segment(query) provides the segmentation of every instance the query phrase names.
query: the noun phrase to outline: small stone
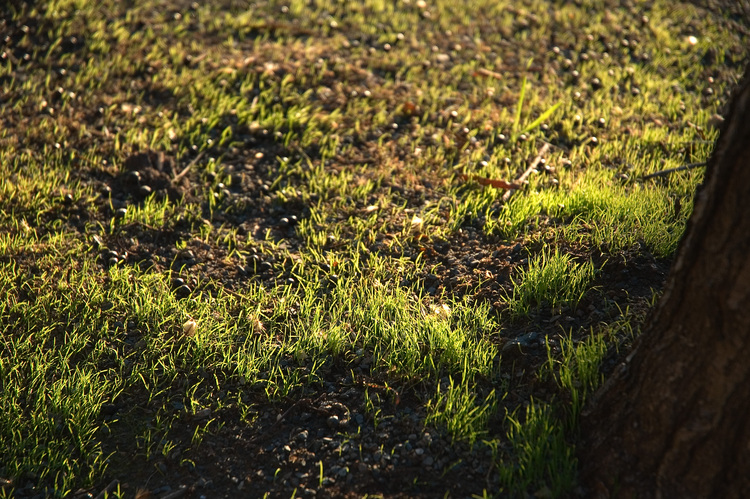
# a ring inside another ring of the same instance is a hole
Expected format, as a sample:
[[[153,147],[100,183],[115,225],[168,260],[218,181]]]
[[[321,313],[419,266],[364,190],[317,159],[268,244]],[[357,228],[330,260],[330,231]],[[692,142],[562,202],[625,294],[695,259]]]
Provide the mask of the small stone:
[[[110,404],[103,404],[101,407],[101,414],[104,416],[111,416],[117,413],[118,409],[117,405],[109,403]]]
[[[187,285],[182,285],[177,288],[176,288],[174,292],[176,297],[181,298],[185,298],[189,296],[191,292],[191,288]]]
[[[177,254],[177,259],[187,260],[191,260],[195,259],[195,255],[193,251],[188,249],[182,249],[184,250],[180,250]]]
[[[338,416],[334,415],[328,417],[326,423],[327,421],[327,425],[331,428],[334,429],[338,428],[339,424],[339,420]]]
[[[115,218],[117,219],[121,219],[125,217],[127,213],[127,208],[120,208],[115,211]]]
[[[149,196],[152,192],[152,188],[150,186],[146,185],[141,185],[138,191],[140,196],[145,197]]]
[[[101,250],[105,248],[104,244],[100,237],[97,235],[93,235],[92,238],[92,243],[97,250]]]
[[[103,257],[108,260],[113,258],[115,259],[119,259],[119,254],[115,251],[111,250],[107,250],[103,253]]]
[[[183,324],[183,333],[185,336],[192,337],[197,333],[197,324],[194,320],[190,319]],[[197,412],[196,415],[197,417]]]
[[[176,289],[186,284],[184,279],[183,279],[179,277],[174,277],[176,278],[172,278],[171,283],[173,289]]]
[[[249,258],[247,266],[245,268],[248,273],[254,274],[260,271],[260,266],[262,262],[260,257],[256,253]]]
[[[709,118],[708,123],[708,125],[714,128],[719,128],[721,125],[725,120],[725,118],[719,114],[714,114]]]
[[[422,462],[423,466],[427,467],[428,466],[432,466],[434,462],[434,458],[430,456],[428,456],[424,458]]]
[[[209,408],[203,408],[195,413],[194,417],[197,419],[204,419],[208,418],[211,414],[211,409]],[[188,334],[188,336],[193,336],[197,330],[197,324],[193,321],[189,321],[193,323],[193,332],[192,334]]]
[[[137,185],[140,183],[141,179],[141,175],[139,171],[130,171],[126,176],[126,182],[131,185]]]

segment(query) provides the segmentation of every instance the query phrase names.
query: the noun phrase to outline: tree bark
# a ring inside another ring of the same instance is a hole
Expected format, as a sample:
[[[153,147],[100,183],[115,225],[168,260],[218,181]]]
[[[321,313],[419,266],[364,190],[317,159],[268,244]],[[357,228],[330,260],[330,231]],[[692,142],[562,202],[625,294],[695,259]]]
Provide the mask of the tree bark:
[[[689,498],[750,498],[750,67],[736,91],[707,170],[704,182],[696,195],[694,211],[680,245],[661,300],[633,350],[589,403],[582,416],[579,455],[582,481],[590,497]]]

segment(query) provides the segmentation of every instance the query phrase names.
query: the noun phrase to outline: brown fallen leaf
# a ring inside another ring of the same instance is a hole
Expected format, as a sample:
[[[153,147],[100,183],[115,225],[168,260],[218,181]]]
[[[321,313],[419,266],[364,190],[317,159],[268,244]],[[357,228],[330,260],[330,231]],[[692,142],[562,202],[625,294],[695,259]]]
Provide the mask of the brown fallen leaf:
[[[515,183],[511,183],[501,179],[492,179],[478,176],[474,175],[469,175],[461,174],[461,180],[466,181],[475,181],[481,185],[495,187],[493,188],[508,189],[512,190],[514,189],[518,189],[521,187]]]

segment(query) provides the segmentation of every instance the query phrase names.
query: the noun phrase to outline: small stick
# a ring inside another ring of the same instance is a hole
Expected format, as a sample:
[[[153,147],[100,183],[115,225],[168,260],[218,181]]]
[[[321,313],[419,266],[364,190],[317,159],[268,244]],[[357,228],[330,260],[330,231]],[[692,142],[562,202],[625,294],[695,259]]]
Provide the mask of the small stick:
[[[693,163],[659,171],[643,176],[641,180],[645,180],[661,176],[665,176],[678,171],[686,170],[695,168],[703,166],[706,166],[707,162],[701,162]]]
[[[516,185],[520,187],[526,182],[526,180],[536,168],[549,148],[549,144],[545,143],[541,149],[538,154],[531,163],[529,167],[514,183]],[[506,203],[514,191],[515,190],[509,190],[502,196],[502,201]]]
[[[186,494],[188,490],[189,489],[185,486],[183,485],[175,491],[169,493],[161,498],[162,499],[176,499]]]
[[[97,495],[95,499],[103,499],[114,491],[119,483],[118,479],[114,479],[103,490]]]
[[[177,181],[181,178],[186,175],[190,168],[196,164],[204,154],[205,151],[201,151],[179,174],[175,176],[172,180],[173,183]]]
[[[492,77],[498,79],[503,79],[503,75],[499,73],[485,68],[478,68],[475,73],[485,76]]]

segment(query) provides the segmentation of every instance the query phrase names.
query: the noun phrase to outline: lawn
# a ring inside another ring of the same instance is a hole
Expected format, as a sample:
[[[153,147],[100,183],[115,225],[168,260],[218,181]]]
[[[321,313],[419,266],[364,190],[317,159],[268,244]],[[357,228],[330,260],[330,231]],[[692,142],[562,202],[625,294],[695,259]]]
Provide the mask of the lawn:
[[[740,2],[488,0],[473,1],[419,0],[159,1],[55,0],[10,3],[0,14],[0,497],[464,497],[586,497],[577,480],[578,415],[589,396],[629,349],[663,285],[734,86],[744,69],[750,32]]]

